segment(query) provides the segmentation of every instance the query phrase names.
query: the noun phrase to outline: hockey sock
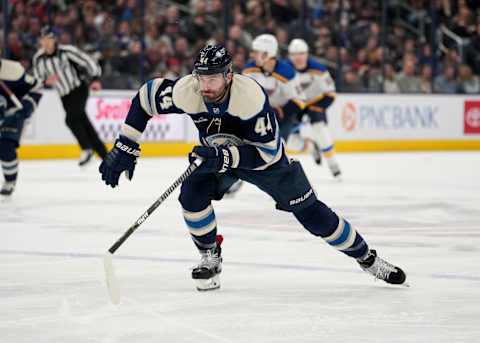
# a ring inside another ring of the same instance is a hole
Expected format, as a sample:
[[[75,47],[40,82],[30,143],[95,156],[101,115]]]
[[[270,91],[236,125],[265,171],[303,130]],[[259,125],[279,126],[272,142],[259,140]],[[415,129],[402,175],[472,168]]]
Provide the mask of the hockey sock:
[[[312,127],[316,143],[318,144],[321,150],[324,157],[328,160],[335,160],[335,156],[334,143],[329,131],[327,127],[325,122],[317,122],[312,124]]]
[[[183,209],[183,213],[185,222],[190,232],[193,241],[199,250],[205,250],[214,248],[216,245],[216,239],[217,227],[214,210],[211,204],[206,207],[206,208],[200,211],[188,211],[185,209]]]
[[[3,172],[6,182],[15,182],[17,178],[18,172],[18,162],[16,150],[16,143],[10,140],[2,139],[0,142],[0,158]]]
[[[318,200],[310,206],[294,213],[298,221],[313,235],[322,237],[326,242],[336,249],[351,257],[358,259],[364,258],[367,254],[369,249],[367,244],[361,235],[351,226],[349,222],[339,216],[323,203]]]

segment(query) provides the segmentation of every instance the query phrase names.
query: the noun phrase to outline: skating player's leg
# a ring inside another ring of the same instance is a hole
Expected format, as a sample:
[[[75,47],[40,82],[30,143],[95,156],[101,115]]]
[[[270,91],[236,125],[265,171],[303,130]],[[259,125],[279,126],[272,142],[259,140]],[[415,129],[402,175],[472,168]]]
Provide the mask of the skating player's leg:
[[[9,196],[14,192],[17,180],[18,172],[18,161],[16,148],[18,148],[24,122],[23,116],[29,115],[27,106],[25,104],[24,112],[7,117],[0,127],[0,158],[4,179],[4,183],[0,191],[1,196]]]
[[[302,130],[307,123],[298,123],[292,130],[288,139],[287,145],[289,149],[296,151],[307,152],[311,154],[314,160],[317,165],[321,165],[322,161],[322,157],[320,148],[316,142],[311,137],[303,136],[302,134]]]
[[[238,174],[245,180],[255,184],[272,196],[277,203],[278,208],[293,213],[296,218],[303,226],[307,230],[314,235],[322,238],[331,246],[346,255],[355,259],[360,264],[361,268],[378,278],[393,284],[401,284],[405,282],[406,277],[404,272],[399,268],[385,261],[376,255],[375,250],[370,250],[368,244],[361,235],[347,220],[339,216],[322,202],[318,200],[299,162],[294,161],[288,165],[255,174],[248,173]]]
[[[224,193],[236,180],[225,175],[221,179],[212,173],[205,174],[197,173],[193,173],[182,185],[179,200],[182,206],[184,219],[191,235],[193,241],[201,256],[200,263],[192,269],[192,278],[196,282],[196,286],[199,291],[204,291],[216,289],[220,288],[220,282],[219,275],[222,269],[222,262],[221,249],[222,237],[217,234],[217,226],[215,214],[211,201],[212,200],[221,198]]]
[[[16,150],[18,144],[14,141],[9,139],[5,139],[1,138],[0,141],[0,157],[4,179],[4,183],[0,191],[1,196],[10,196],[13,192],[15,188],[18,174],[18,162]]]
[[[81,102],[79,109],[83,112],[81,117],[83,121],[83,126],[88,136],[89,141],[92,148],[98,155],[102,160],[106,156],[107,152],[105,145],[101,140],[97,132],[90,121],[87,114],[85,109],[88,98],[89,92],[88,87],[85,86],[79,89],[82,91]]]
[[[83,114],[79,106],[81,106],[81,101],[78,100],[78,88],[62,98],[62,100],[66,113],[65,123],[75,137],[81,149],[81,154],[78,163],[80,167],[86,166],[90,162],[92,161],[94,156],[88,133],[84,126]]]
[[[316,112],[311,109],[308,112],[308,116],[310,117],[314,139],[316,144],[318,145],[327,163],[332,174],[336,178],[341,178],[341,171],[335,155],[335,148],[334,143],[327,125],[327,120],[325,111],[320,111]]]
[[[339,216],[318,199],[317,201],[308,207],[293,213],[298,221],[311,233],[316,236],[322,237],[329,245],[348,256],[355,258],[360,265],[362,269],[379,279],[392,284],[403,284],[406,278],[405,274],[400,268],[393,265],[378,257],[375,250],[370,250],[365,240],[347,220]]]
[[[85,111],[86,102],[88,97],[88,89],[86,85],[82,85],[74,90],[70,93],[62,98],[62,102],[66,112],[66,124],[67,126],[75,137],[82,151],[78,164],[81,167],[85,166],[94,160],[94,156],[93,151],[96,151],[102,159],[105,157],[107,152],[105,147],[98,137],[98,135],[91,124]]]

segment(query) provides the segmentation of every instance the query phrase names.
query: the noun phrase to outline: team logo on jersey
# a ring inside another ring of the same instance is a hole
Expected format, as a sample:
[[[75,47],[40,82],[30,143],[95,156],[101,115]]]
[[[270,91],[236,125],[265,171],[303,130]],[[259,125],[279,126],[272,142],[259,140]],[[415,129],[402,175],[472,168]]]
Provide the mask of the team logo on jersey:
[[[213,118],[207,128],[207,129],[206,133],[208,134],[211,132],[215,132],[220,133],[221,130],[222,120],[221,118]]]
[[[215,134],[204,138],[204,139],[207,143],[210,146],[238,146],[243,145],[243,141],[241,139],[234,135],[222,133],[218,133],[220,134]]]
[[[312,82],[302,82],[304,83],[300,83],[300,87],[302,91],[304,91],[311,86]]]
[[[299,81],[300,87],[302,91],[306,90],[311,85],[313,81],[313,77],[309,74],[301,74],[299,77]]]

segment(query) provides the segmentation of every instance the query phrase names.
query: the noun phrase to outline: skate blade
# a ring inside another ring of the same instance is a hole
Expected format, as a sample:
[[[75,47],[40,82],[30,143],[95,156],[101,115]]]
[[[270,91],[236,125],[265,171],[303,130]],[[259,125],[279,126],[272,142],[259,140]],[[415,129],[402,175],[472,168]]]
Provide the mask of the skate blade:
[[[196,284],[196,289],[201,292],[215,290],[220,288],[220,282],[219,275],[217,275],[209,279],[194,279],[194,280]]]
[[[389,283],[385,281],[374,277],[374,282],[382,282],[382,283],[387,285],[391,287],[400,288],[411,288],[410,283],[406,282],[405,282],[401,284],[395,284]]]

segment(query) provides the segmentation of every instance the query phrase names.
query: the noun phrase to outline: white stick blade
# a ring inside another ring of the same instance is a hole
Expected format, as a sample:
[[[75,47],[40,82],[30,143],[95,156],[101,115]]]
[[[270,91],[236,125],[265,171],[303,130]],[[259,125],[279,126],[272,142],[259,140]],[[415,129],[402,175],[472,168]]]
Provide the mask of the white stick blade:
[[[113,263],[113,259],[112,261],[113,255],[108,251],[103,258],[105,273],[107,287],[110,299],[113,304],[118,305],[120,302],[120,291],[118,282],[116,278]]]

